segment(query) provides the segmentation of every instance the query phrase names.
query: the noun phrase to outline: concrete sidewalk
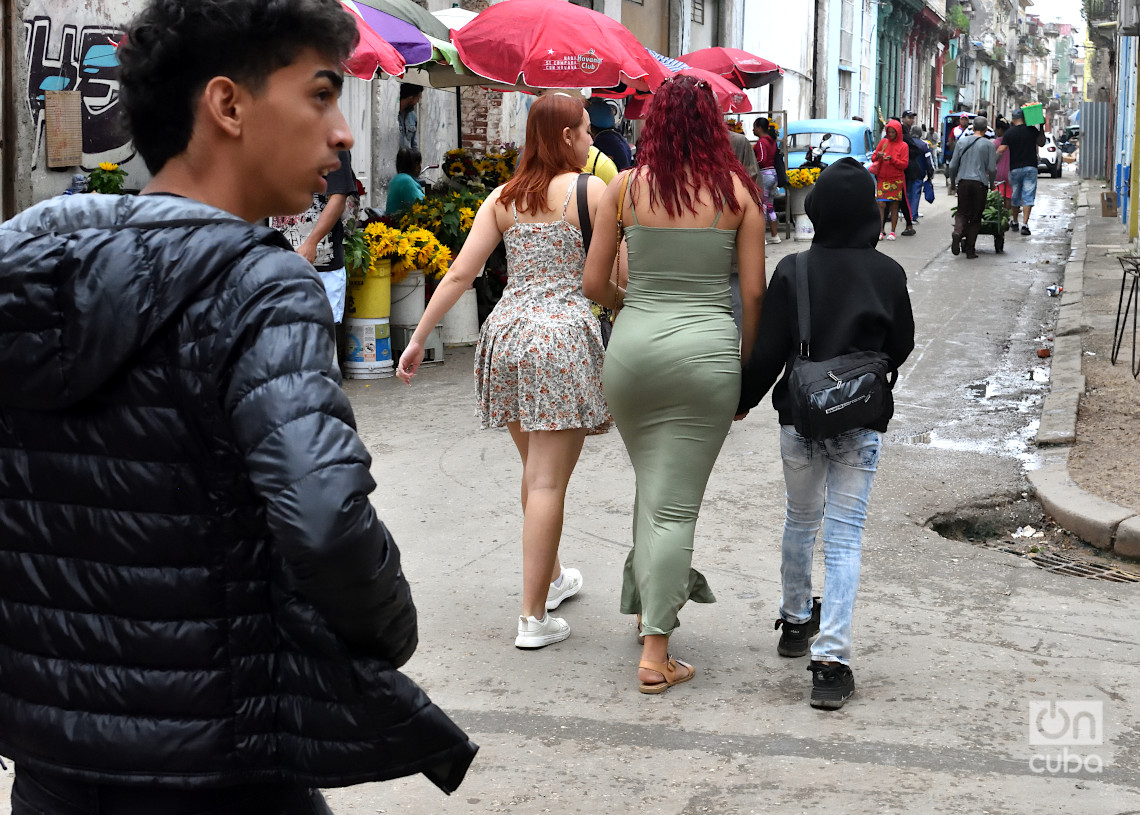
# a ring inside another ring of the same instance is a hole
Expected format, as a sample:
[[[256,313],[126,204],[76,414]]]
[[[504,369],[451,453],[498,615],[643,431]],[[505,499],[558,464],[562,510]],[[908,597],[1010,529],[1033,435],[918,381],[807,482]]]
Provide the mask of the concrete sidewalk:
[[[1096,294],[1086,296],[1085,280],[1095,278],[1102,282],[1118,281],[1122,272],[1116,256],[1130,252],[1128,236],[1119,219],[1100,216],[1100,181],[1085,181],[1080,184],[1070,257],[1065,269],[1063,294],[1053,350],[1050,392],[1045,400],[1037,442],[1043,449],[1044,465],[1027,475],[1035,494],[1047,512],[1064,528],[1097,547],[1127,557],[1140,557],[1140,513],[1081,488],[1070,475],[1069,463],[1073,445],[1077,442],[1078,408],[1086,387],[1083,365],[1093,336],[1103,340],[1096,346],[1104,351],[1103,337],[1112,335],[1115,319],[1116,288],[1100,286]],[[1120,364],[1129,365],[1129,347],[1122,351]],[[1097,455],[1113,455],[1116,451],[1102,450]]]

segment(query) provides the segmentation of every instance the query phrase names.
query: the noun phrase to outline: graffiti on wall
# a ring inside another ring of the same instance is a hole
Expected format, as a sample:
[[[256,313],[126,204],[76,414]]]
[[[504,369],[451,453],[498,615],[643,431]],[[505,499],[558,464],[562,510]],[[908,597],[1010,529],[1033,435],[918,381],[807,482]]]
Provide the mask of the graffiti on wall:
[[[32,161],[33,166],[39,165],[45,127],[45,90],[67,90],[80,92],[82,101],[82,166],[89,170],[104,161],[123,163],[133,158],[134,149],[120,119],[119,105],[118,60],[113,41],[117,41],[122,33],[120,29],[103,25],[79,26],[73,23],[58,24],[47,16],[38,16],[24,22],[28,71],[27,100],[34,123],[35,143]],[[53,32],[57,41],[53,47]]]

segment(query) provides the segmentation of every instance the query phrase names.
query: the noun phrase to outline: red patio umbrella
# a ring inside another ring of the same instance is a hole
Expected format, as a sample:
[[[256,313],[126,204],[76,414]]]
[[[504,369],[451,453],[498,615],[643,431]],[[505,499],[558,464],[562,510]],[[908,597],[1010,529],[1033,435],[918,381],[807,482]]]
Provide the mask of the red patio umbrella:
[[[746,113],[752,110],[751,102],[741,89],[728,80],[712,72],[697,68],[688,67],[678,70],[675,75],[688,75],[707,82],[713,91],[722,114],[737,113]],[[642,119],[647,115],[652,98],[646,95],[638,94],[627,103],[624,115],[625,119]]]
[[[474,72],[489,79],[513,85],[520,82],[532,88],[609,88],[624,84],[632,88],[647,91],[655,87],[669,75],[624,26],[606,15],[560,0],[505,0],[489,7],[461,29],[452,32],[452,40],[464,65]]]
[[[402,76],[405,71],[405,60],[395,47],[373,30],[363,18],[353,3],[342,0],[342,5],[356,23],[359,34],[359,42],[356,48],[345,63],[345,70],[351,75],[368,81],[374,77],[378,68],[394,76]]]
[[[773,81],[783,73],[783,69],[775,63],[743,50],[724,47],[709,47],[677,58],[693,67],[707,70],[733,82],[740,88],[751,88],[760,87]]]

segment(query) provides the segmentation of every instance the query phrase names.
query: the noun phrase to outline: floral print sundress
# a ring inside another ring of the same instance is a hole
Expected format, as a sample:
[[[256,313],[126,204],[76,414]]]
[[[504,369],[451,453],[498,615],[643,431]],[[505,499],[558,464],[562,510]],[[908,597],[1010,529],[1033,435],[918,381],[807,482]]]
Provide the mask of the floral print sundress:
[[[576,182],[570,183],[560,220],[550,223],[521,223],[512,203],[513,224],[503,235],[507,253],[508,281],[501,298],[481,328],[475,356],[475,376],[479,411],[483,428],[500,427],[517,420],[525,432],[586,428],[592,432],[604,432],[612,422],[602,391],[601,377],[604,349],[598,321],[581,289],[585,254],[581,230],[566,220],[566,211]]]

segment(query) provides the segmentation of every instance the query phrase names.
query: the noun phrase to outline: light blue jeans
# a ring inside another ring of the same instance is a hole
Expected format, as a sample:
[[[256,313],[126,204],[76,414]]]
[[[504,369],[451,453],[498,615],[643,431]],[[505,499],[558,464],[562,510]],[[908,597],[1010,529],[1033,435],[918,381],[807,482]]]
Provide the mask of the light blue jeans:
[[[861,566],[861,543],[870,492],[879,461],[882,435],[876,430],[860,429],[818,442],[800,436],[792,426],[781,426],[781,452],[786,488],[786,517],[782,543],[781,579],[782,583],[781,618],[799,624],[810,620],[812,603],[812,566],[814,543],[822,521],[825,571],[820,634],[811,647],[812,660],[850,663],[852,619]]]
[[[1038,171],[1035,163],[1033,166],[1010,169],[1009,176],[1010,185],[1012,190],[1012,204],[1013,208],[1024,207],[1030,207],[1034,205],[1037,186]]]

